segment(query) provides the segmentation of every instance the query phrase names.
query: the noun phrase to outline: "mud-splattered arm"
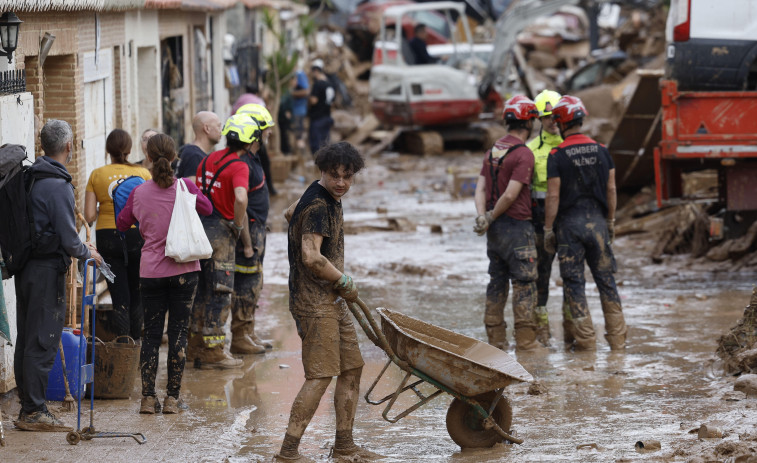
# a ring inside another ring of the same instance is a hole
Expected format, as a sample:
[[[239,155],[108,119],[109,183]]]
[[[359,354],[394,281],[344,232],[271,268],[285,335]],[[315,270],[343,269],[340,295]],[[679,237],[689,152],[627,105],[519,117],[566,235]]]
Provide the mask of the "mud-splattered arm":
[[[485,189],[486,177],[480,174],[476,187],[474,200],[477,213],[479,216],[483,215],[487,212],[486,207]]]
[[[558,211],[560,198],[559,197],[561,181],[560,177],[553,177],[548,179],[547,184],[547,196],[545,202],[545,219],[544,228],[552,228]]]
[[[615,215],[617,203],[617,197],[615,175],[615,169],[610,169],[609,172],[607,187],[607,199],[608,211],[607,220],[615,220]]]
[[[491,215],[493,220],[506,212],[519,195],[523,187],[523,183],[511,179],[508,184],[504,193],[497,201],[494,207]]]
[[[319,234],[311,233],[302,235],[302,256],[303,262],[307,268],[315,274],[319,278],[332,282],[336,282],[342,276],[342,272],[337,269],[326,257],[322,255],[320,250],[323,240],[323,236]]]

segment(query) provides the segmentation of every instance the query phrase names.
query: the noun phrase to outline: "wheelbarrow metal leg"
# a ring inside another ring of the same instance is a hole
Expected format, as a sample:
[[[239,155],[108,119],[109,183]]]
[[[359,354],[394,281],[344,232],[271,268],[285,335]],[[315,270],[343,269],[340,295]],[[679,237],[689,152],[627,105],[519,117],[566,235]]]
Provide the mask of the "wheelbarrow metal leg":
[[[394,362],[390,359],[365,394],[365,398],[366,402],[372,405],[379,405],[391,399],[394,395],[394,393],[388,395],[378,400],[372,400],[370,396],[389,366]],[[424,382],[425,380],[421,379],[403,388],[400,392],[401,393],[411,389],[422,399],[426,397],[415,387]]]
[[[488,416],[491,416],[499,401],[503,396],[502,394],[504,390],[504,388],[500,388],[500,389],[495,391],[495,398],[492,403],[488,410]]]
[[[392,396],[390,401],[385,408],[382,414],[383,418],[388,422],[395,423],[423,405],[440,395],[443,391],[439,389],[429,396],[424,398],[409,408],[399,414],[392,419],[388,415],[391,409],[399,396],[402,392],[411,388],[413,386],[405,386],[412,373],[407,372],[400,385]]]

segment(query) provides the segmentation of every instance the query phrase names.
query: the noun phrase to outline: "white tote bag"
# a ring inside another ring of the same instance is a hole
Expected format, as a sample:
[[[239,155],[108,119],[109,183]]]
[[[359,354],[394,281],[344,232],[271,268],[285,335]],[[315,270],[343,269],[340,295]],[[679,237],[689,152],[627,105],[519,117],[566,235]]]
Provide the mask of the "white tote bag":
[[[174,182],[176,186],[176,197],[167,235],[165,250],[165,255],[172,258],[177,262],[181,263],[210,258],[212,254],[212,247],[207,237],[200,219],[195,209],[196,201],[196,195],[189,192],[183,180],[178,179]]]

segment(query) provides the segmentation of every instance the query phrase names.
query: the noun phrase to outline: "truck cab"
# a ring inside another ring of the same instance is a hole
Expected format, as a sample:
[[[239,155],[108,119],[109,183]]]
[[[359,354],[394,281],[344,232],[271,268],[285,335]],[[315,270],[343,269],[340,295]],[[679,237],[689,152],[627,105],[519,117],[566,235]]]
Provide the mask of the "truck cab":
[[[757,90],[757,3],[753,0],[729,0],[725,2],[710,0],[671,0],[670,8],[666,27],[667,55],[666,77],[678,81],[678,90]]]

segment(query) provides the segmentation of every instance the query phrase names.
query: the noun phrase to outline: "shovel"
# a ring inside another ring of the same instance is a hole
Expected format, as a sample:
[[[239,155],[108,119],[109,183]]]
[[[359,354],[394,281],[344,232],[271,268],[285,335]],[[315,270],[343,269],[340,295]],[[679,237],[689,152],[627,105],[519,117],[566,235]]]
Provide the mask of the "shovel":
[[[72,395],[71,396],[69,385],[65,360],[64,351],[61,338],[59,342],[59,346],[61,359],[62,371],[64,380],[65,392],[66,394],[61,407],[67,411],[73,411],[74,407],[75,401]]]

